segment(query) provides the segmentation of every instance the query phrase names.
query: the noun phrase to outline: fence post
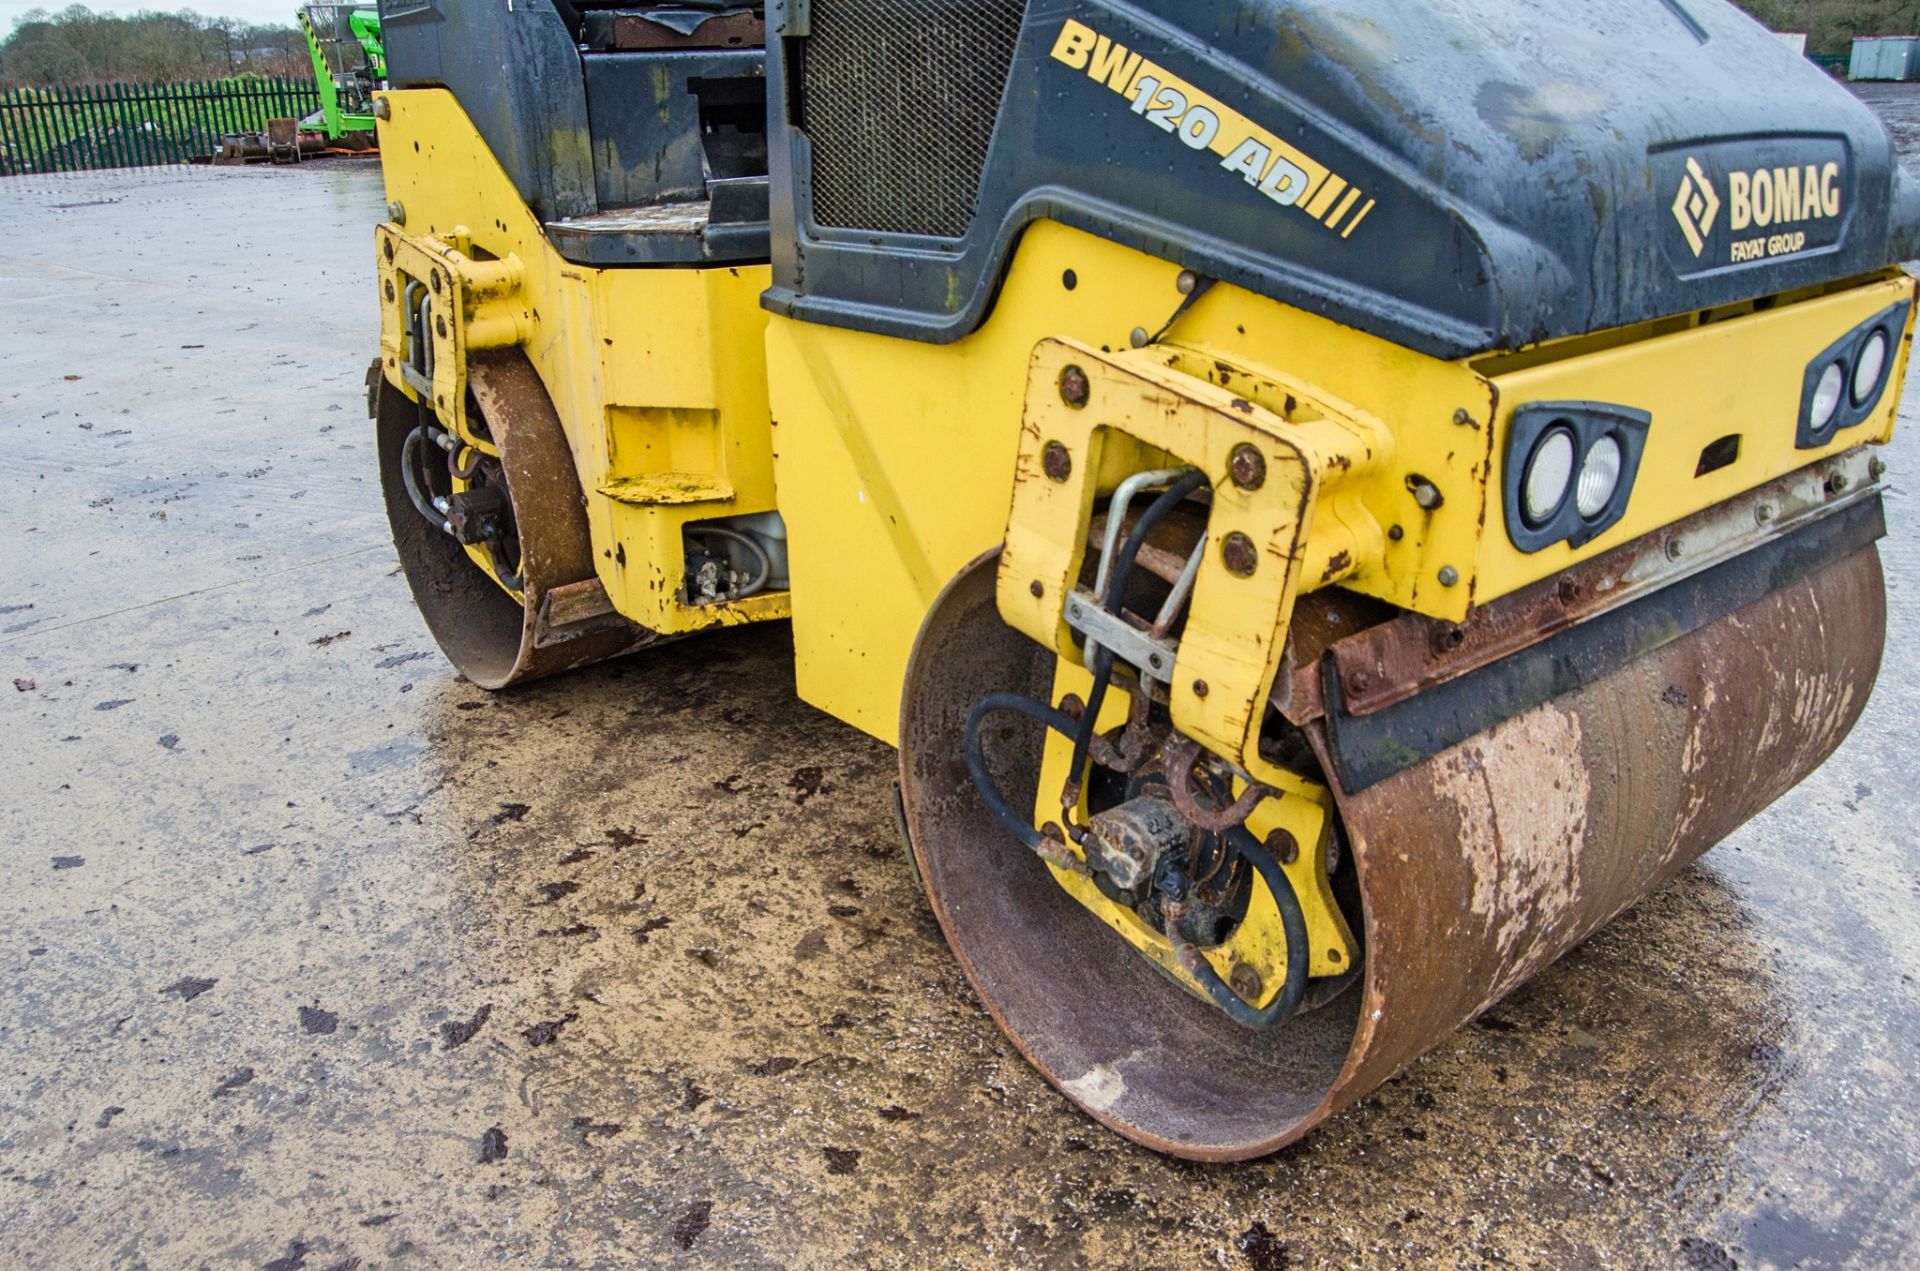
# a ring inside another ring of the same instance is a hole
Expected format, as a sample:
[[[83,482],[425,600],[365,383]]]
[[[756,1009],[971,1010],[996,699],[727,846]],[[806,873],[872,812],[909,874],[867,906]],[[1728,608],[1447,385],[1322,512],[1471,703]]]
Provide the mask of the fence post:
[[[11,103],[16,93],[9,91],[0,91],[0,175],[14,175],[21,152],[21,147],[14,137],[13,120],[15,109]]]
[[[105,112],[100,104],[101,92],[96,86],[83,86],[83,94],[86,103],[83,115],[89,120],[87,132],[89,157],[97,164],[104,166],[117,166],[110,123],[104,118]]]

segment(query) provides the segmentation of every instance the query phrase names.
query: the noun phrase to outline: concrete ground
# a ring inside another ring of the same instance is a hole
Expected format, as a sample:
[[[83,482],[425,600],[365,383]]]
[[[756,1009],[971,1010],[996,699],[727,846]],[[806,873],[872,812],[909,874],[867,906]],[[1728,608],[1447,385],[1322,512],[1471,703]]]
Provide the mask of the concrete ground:
[[[1920,1228],[1920,1096],[1911,1073],[1920,1044],[1920,676],[1906,652],[1920,624],[1920,514],[1907,484],[1920,456],[1915,420],[1891,449],[1891,657],[1864,723],[1826,768],[1665,889],[1299,1146],[1254,1165],[1200,1168],[1136,1149],[1082,1117],[1027,1067],[974,1001],[907,874],[890,814],[891,751],[793,700],[787,634],[765,627],[706,638],[497,698],[454,678],[414,613],[383,525],[361,379],[375,333],[368,251],[382,196],[371,166],[314,165],[291,171],[156,171],[0,181],[0,530],[0,910],[0,1265],[37,1267],[872,1266],[1111,1267],[1863,1267],[1909,1265]]]

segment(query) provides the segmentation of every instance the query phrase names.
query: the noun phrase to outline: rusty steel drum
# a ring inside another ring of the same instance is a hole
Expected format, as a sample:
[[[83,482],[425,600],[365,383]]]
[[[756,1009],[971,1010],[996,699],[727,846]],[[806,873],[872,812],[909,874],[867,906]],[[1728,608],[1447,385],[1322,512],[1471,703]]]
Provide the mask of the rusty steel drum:
[[[400,476],[401,454],[408,434],[421,422],[423,409],[383,380],[377,361],[369,377],[384,497],[398,555],[418,607],[438,644],[459,671],[481,687],[495,689],[550,676],[621,655],[658,641],[657,635],[614,615],[599,592],[583,495],[563,426],[531,362],[517,349],[474,351],[467,372],[473,403],[498,447],[521,550],[523,604],[476,566],[459,542],[430,522],[413,506]],[[553,623],[553,599],[590,588],[601,600],[589,620],[568,625]]]
[[[1014,1043],[1064,1094],[1104,1124],[1154,1149],[1204,1161],[1254,1158],[1291,1143],[1517,987],[1679,871],[1815,769],[1845,738],[1865,704],[1884,646],[1885,602],[1878,550],[1870,546],[1848,554],[1600,679],[1536,706],[1353,795],[1335,787],[1351,860],[1345,884],[1357,882],[1365,961],[1359,990],[1263,1031],[1249,1031],[1179,988],[1055,884],[1040,860],[1000,830],[976,794],[963,757],[963,725],[971,705],[998,689],[1048,697],[1053,655],[1003,625],[994,605],[994,556],[983,557],[953,581],[932,607],[914,651],[902,710],[901,791],[913,852],[935,914],[971,982]],[[1016,807],[1033,802],[1042,731],[1020,720],[985,730],[987,765]],[[1327,757],[1320,724],[1308,725],[1309,740]]]

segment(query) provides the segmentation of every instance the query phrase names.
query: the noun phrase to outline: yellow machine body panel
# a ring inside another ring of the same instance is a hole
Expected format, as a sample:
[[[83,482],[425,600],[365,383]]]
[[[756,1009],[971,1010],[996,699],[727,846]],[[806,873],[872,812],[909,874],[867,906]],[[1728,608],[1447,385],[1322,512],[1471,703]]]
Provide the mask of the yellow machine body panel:
[[[1249,763],[1262,700],[1277,670],[1293,596],[1334,584],[1444,621],[1783,474],[1889,433],[1898,395],[1890,388],[1869,419],[1815,450],[1793,448],[1803,372],[1813,358],[1862,320],[1915,293],[1913,280],[1899,273],[1715,321],[1672,321],[1480,363],[1438,361],[1311,314],[1220,284],[1191,299],[1175,266],[1052,222],[1026,231],[990,318],[973,334],[944,346],[774,319],[767,332],[781,506],[791,532],[797,674],[801,696],[882,739],[896,740],[899,689],[920,618],[946,581],[982,552],[1007,542],[998,597],[1006,620],[1074,660],[1062,618],[1066,582],[1079,576],[1093,502],[1126,473],[1167,460],[1202,466],[1222,507],[1298,531],[1298,541],[1259,537],[1263,553],[1278,554],[1285,585],[1229,575],[1217,550],[1203,565],[1172,691],[1176,724],[1223,754]],[[1651,412],[1656,422],[1623,520],[1587,543],[1524,553],[1508,539],[1501,502],[1502,453],[1514,409],[1538,400],[1609,402]],[[1227,456],[1258,433],[1269,473],[1302,473],[1245,495],[1227,481]],[[1703,448],[1735,430],[1744,437],[1735,463],[1697,478]],[[1071,360],[1091,377],[1090,405],[1075,407],[1060,393],[1060,367]],[[1041,479],[1047,443],[1064,443],[1074,464],[1064,482]],[[1228,670],[1232,691],[1184,666],[1188,645]],[[1911,318],[1891,375],[1898,385],[1911,339]]]
[[[596,568],[615,611],[651,630],[669,635],[787,615],[788,592],[765,592],[734,603],[690,604],[683,593],[683,527],[689,522],[775,510],[772,447],[764,367],[765,315],[757,302],[770,277],[766,266],[594,269],[560,257],[454,97],[442,89],[387,92],[379,128],[389,210],[399,214],[377,230],[382,310],[382,367],[388,383],[411,399],[429,398],[442,421],[467,444],[488,448],[469,425],[464,377],[468,351],[519,344],[531,359],[564,425],[587,506]],[[415,383],[406,375],[410,283],[434,298],[430,383]]]

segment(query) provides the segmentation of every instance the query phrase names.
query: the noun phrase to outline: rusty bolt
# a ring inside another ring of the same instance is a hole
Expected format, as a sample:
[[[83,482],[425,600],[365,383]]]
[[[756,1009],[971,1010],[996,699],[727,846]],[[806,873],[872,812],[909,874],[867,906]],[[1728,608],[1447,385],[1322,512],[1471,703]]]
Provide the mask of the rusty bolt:
[[[1230,985],[1234,992],[1244,1000],[1251,1002],[1257,1000],[1263,989],[1263,980],[1259,972],[1249,964],[1239,963],[1233,969],[1230,976]]]
[[[1191,295],[1197,290],[1199,281],[1197,274],[1191,270],[1183,270],[1178,276],[1176,282],[1176,289],[1183,295]]]
[[[1060,712],[1069,718],[1077,721],[1082,717],[1085,711],[1085,705],[1076,694],[1068,694],[1062,698],[1059,707]]]
[[[1459,582],[1459,573],[1455,567],[1449,565],[1441,568],[1438,573],[1438,580],[1443,587],[1453,587]]]
[[[1390,527],[1387,532],[1387,536],[1391,541],[1398,542],[1402,540],[1404,536],[1404,531],[1402,527],[1396,524]]]
[[[1453,423],[1458,426],[1477,426],[1475,419],[1466,408],[1457,408],[1453,415]]]
[[[1258,551],[1250,537],[1238,530],[1227,535],[1222,546],[1222,559],[1228,571],[1239,577],[1249,577],[1256,572],[1258,561]]]
[[[1877,481],[1883,478],[1887,471],[1887,465],[1884,460],[1876,456],[1870,459],[1868,471],[1870,479]]]
[[[1194,695],[1199,698],[1205,698],[1208,694],[1210,690],[1208,682],[1203,679],[1195,679],[1192,684],[1192,691]]]
[[[1241,489],[1251,491],[1259,489],[1266,479],[1266,461],[1258,448],[1250,443],[1242,442],[1234,447],[1230,457],[1230,475],[1234,484]]]
[[[383,121],[389,120],[391,115],[390,101],[386,97],[376,98],[373,108],[374,117],[378,120]]]
[[[385,257],[388,261],[392,261],[394,257],[394,248],[392,239],[383,237],[382,242]]]
[[[1044,585],[1039,580],[1035,580],[1030,583],[1029,589],[1030,593],[1035,599],[1043,598],[1045,591]]]
[[[1130,334],[1130,343],[1133,348],[1144,348],[1151,340],[1151,334],[1143,327],[1135,327]]]
[[[1085,408],[1090,397],[1090,381],[1083,368],[1077,365],[1068,365],[1061,373],[1059,381],[1059,389],[1062,400],[1070,407],[1076,409]]]
[[[1299,858],[1299,844],[1293,835],[1283,828],[1276,828],[1267,835],[1263,845],[1275,860],[1284,865],[1295,864]]]
[[[448,337],[449,331],[444,315],[436,315],[435,320],[435,324],[436,332],[440,338],[444,339]]]
[[[1070,453],[1066,446],[1058,441],[1049,441],[1043,449],[1042,460],[1042,470],[1048,478],[1057,483],[1065,483],[1072,471],[1072,461]]]
[[[431,287],[433,292],[437,295],[442,291],[444,284],[442,275],[436,270],[431,276]]]
[[[1561,579],[1557,586],[1557,594],[1561,604],[1570,605],[1579,597],[1579,584],[1573,579],[1569,577]]]
[[[401,201],[396,200],[390,202],[387,206],[387,213],[390,221],[403,226],[407,220],[404,205]]]
[[[1372,683],[1371,675],[1365,669],[1355,669],[1346,676],[1346,684],[1350,693],[1361,694],[1365,693]]]
[[[1440,507],[1445,500],[1436,485],[1422,476],[1415,475],[1407,478],[1407,485],[1417,504],[1423,509],[1431,511]]]
[[[385,299],[390,303],[395,302],[396,294],[395,288],[391,279],[388,279],[384,286]]]
[[[1444,655],[1458,649],[1464,644],[1466,636],[1465,629],[1457,624],[1448,623],[1435,628],[1430,639],[1430,648],[1436,656]]]

